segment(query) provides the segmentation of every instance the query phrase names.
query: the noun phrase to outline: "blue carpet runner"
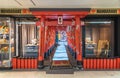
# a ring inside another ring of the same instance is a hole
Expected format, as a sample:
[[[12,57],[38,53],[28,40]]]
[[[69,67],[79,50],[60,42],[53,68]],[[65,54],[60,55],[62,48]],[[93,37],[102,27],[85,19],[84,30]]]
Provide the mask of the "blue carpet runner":
[[[70,64],[67,52],[66,53],[66,48],[65,47],[66,43],[64,42],[59,42],[53,57],[52,60],[52,66],[70,66]]]

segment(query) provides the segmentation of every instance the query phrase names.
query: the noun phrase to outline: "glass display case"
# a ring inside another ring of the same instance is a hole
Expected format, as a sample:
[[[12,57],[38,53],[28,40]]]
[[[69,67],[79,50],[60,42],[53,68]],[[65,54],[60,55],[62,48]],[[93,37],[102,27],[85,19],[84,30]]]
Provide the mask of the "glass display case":
[[[16,50],[18,51],[16,51],[19,57],[27,57],[25,58],[29,57],[27,58],[32,57],[37,57],[38,53],[38,45],[37,34],[37,30],[34,20],[29,20],[26,18],[22,18],[24,19],[20,19],[15,22],[17,22],[16,29]]]
[[[11,67],[11,58],[14,52],[14,26],[13,19],[8,17],[0,17],[0,68],[3,67]]]
[[[86,24],[85,29],[85,57],[111,57],[113,56],[114,42],[114,22],[111,20],[106,20],[100,19],[98,20],[89,20],[85,21],[85,26]]]

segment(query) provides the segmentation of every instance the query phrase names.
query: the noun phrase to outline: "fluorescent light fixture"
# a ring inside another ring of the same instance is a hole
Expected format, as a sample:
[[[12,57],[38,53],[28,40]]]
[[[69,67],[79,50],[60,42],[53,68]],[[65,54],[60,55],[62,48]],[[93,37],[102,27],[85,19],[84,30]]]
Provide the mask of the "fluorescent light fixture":
[[[36,6],[35,2],[32,0],[30,0],[33,5]]]
[[[37,24],[34,22],[20,22],[17,24]]]
[[[94,21],[92,22],[86,22],[84,23],[96,24],[110,24],[112,22],[110,21]]]
[[[23,5],[18,1],[16,0],[14,1],[16,2],[21,6]]]

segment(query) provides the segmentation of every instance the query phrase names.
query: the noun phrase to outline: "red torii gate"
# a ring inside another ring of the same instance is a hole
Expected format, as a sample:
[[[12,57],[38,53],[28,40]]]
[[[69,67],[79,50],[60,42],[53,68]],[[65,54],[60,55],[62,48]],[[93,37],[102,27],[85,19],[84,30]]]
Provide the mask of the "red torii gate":
[[[66,33],[69,35],[68,40],[68,45],[76,52],[77,60],[76,58],[78,65],[81,65],[82,59],[82,39],[81,26],[81,22],[80,18],[84,18],[87,14],[88,16],[89,10],[90,9],[78,9],[74,11],[75,10],[65,9],[67,10],[55,9],[57,10],[51,9],[31,9],[32,14],[37,18],[41,18],[40,19],[36,24],[38,26],[40,26],[39,35],[40,36],[39,39],[40,39],[39,42],[39,50],[38,61],[39,65],[38,63],[39,68],[42,68],[43,66],[44,57],[44,53],[53,45],[55,44],[55,30],[56,32],[57,28],[61,28],[58,25],[57,20],[55,21],[50,21],[46,20],[49,18],[49,19],[58,17],[59,16],[65,16],[68,18],[66,19],[71,19],[71,16],[73,16],[72,18],[74,19],[75,23],[76,24],[72,24],[72,20],[70,21],[66,21],[62,20],[65,22],[60,26],[69,26],[67,25],[74,27],[76,27],[72,30],[75,31],[74,33],[69,31]],[[48,26],[47,28],[49,29],[46,29],[45,27]],[[66,18],[62,18],[64,19]]]

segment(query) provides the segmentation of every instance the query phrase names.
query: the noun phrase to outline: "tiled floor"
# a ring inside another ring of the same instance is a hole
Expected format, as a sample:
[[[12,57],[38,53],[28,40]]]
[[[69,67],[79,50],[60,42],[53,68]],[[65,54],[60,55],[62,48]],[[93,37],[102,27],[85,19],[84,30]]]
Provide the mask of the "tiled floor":
[[[73,74],[46,74],[46,72],[42,71],[2,71],[4,72],[0,71],[0,78],[120,78],[120,71],[80,71],[76,72]]]

